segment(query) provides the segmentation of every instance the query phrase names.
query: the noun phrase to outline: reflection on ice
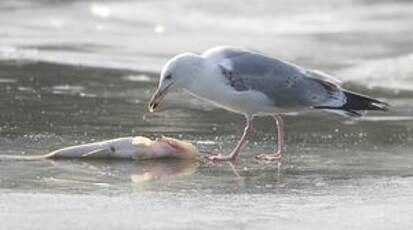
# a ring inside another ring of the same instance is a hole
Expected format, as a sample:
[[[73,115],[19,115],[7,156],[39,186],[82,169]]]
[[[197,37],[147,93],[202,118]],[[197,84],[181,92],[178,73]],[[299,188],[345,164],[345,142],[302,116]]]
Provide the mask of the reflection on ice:
[[[57,28],[61,28],[64,24],[64,22],[60,19],[53,17],[52,16],[49,20],[50,25],[53,27]]]
[[[112,13],[110,8],[106,5],[97,3],[93,3],[92,5],[91,3],[90,9],[91,13],[95,16],[105,18],[109,17]]]
[[[406,121],[413,120],[413,116],[366,116],[360,119],[368,121]]]
[[[160,25],[156,25],[154,29],[154,32],[158,34],[162,34],[166,31],[165,30],[164,26]]]
[[[103,185],[109,187],[120,183],[125,185],[129,182],[136,183],[146,183],[151,181],[171,179],[177,177],[184,176],[188,176],[194,173],[199,164],[197,162],[185,160],[149,160],[137,162],[133,162],[122,160],[90,160],[86,161],[53,161],[54,166],[63,172],[56,175],[45,175],[44,179],[48,183],[52,183],[56,186],[65,186],[77,184],[80,186],[79,189],[83,186],[97,186],[96,189]]]
[[[0,84],[5,84],[16,83],[17,80],[9,78],[0,78]]]
[[[148,182],[154,180],[170,179],[172,177],[191,175],[195,172],[198,165],[195,161],[181,160],[158,160],[154,161],[150,161],[142,162],[140,164],[142,167],[141,171],[134,171],[130,177],[132,182],[137,183],[141,183]]]
[[[147,75],[141,74],[137,75],[127,75],[122,77],[122,79],[126,81],[137,82],[150,82],[154,80],[154,79]]]

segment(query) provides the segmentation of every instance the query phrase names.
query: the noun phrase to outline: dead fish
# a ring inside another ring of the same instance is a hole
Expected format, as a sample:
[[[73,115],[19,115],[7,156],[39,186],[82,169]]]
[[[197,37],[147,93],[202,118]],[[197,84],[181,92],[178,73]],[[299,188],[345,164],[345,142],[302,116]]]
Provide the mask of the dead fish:
[[[165,158],[186,159],[194,159],[198,154],[197,148],[190,143],[172,138],[164,137],[154,140],[141,136],[136,137],[126,137],[91,143],[68,147],[57,150],[45,155],[37,156],[8,156],[7,159],[24,159],[28,160],[47,159],[78,158],[103,158],[126,159],[140,160]],[[4,159],[5,156],[1,157]]]

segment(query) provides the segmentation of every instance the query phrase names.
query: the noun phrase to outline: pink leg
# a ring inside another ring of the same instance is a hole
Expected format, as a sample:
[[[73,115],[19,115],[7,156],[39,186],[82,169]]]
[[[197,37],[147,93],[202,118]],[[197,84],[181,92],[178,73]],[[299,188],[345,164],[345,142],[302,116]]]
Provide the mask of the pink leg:
[[[214,162],[228,161],[235,162],[237,159],[240,151],[244,145],[245,145],[250,134],[253,130],[251,119],[247,117],[247,123],[241,138],[232,152],[228,155],[218,155],[209,157],[210,160]]]
[[[278,139],[278,151],[274,154],[264,154],[258,155],[257,154],[256,159],[260,160],[271,161],[275,161],[281,159],[281,158],[285,152],[286,149],[284,139],[284,125],[283,120],[281,116],[277,114],[272,117],[275,119],[277,127]]]

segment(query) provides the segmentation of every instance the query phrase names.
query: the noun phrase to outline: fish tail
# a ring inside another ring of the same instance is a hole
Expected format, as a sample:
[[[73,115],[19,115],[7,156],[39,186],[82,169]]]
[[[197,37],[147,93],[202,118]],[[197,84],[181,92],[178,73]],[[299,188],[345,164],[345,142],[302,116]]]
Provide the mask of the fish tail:
[[[46,155],[37,155],[39,156],[33,155],[26,156],[18,155],[0,155],[0,161],[3,160],[9,160],[26,161],[33,161],[47,159],[53,157],[49,154],[44,154]]]

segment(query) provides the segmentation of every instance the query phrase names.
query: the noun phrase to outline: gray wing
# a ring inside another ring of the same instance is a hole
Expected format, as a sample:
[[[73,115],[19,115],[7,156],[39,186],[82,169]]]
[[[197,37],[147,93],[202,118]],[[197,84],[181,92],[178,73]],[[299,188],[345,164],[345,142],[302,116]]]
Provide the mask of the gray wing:
[[[319,73],[307,70],[292,64],[262,54],[244,50],[230,49],[224,49],[220,51],[221,57],[218,65],[220,66],[228,84],[238,91],[255,90],[262,92],[273,101],[275,106],[280,107],[311,107],[324,105],[346,103],[342,97],[341,91],[337,85],[325,80]]]

